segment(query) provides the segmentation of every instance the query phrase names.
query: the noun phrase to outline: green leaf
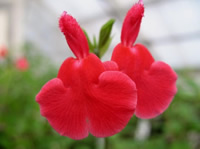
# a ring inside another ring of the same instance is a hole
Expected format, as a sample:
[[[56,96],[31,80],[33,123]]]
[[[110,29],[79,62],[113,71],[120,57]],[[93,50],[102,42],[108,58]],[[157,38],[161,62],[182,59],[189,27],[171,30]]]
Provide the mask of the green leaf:
[[[101,28],[99,36],[99,43],[98,48],[101,49],[103,48],[101,47],[104,47],[108,42],[109,39],[110,41],[110,36],[113,24],[114,24],[115,20],[114,19],[110,19],[109,21],[104,24]]]
[[[95,50],[97,47],[97,45],[96,38],[97,37],[93,36],[93,40],[94,46],[93,46]]]
[[[108,49],[112,40],[112,37],[110,37],[104,45],[104,46],[99,49],[99,57],[102,58],[102,57]]]
[[[93,49],[94,47],[93,53],[97,56],[99,57],[99,49],[97,47],[96,37],[94,35],[93,37],[93,44],[94,42]]]

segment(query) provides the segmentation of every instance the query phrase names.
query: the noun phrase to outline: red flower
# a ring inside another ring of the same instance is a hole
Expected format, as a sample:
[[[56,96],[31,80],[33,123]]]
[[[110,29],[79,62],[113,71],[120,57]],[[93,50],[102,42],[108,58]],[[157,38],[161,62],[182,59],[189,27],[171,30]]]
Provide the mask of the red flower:
[[[17,59],[16,64],[16,68],[22,71],[24,71],[28,69],[29,68],[29,64],[28,60],[24,57]]]
[[[46,83],[36,97],[36,101],[40,104],[40,109],[42,116],[46,117],[52,127],[60,134],[75,139],[82,139],[88,136],[89,131],[93,135],[99,137],[105,137],[113,135],[117,133],[123,129],[135,111],[136,101],[137,100],[136,93],[135,84],[128,76],[121,72],[117,71],[118,67],[115,62],[107,61],[109,62],[102,63],[96,55],[89,53],[88,43],[84,34],[80,27],[74,18],[64,12],[59,21],[60,28],[65,36],[69,46],[76,57],[75,59],[71,57],[66,59],[61,66],[57,77]]]
[[[128,12],[124,21],[122,29],[121,38],[121,42],[114,49],[111,60],[117,63],[120,70],[129,76],[136,84],[137,92],[138,96],[138,100],[135,113],[137,117],[147,119],[155,117],[165,111],[171,102],[177,90],[176,85],[177,76],[170,66],[163,62],[159,61],[155,61],[154,59],[146,47],[140,44],[133,45],[138,35],[139,30],[144,11],[143,2],[141,0],[131,8]]]
[[[8,52],[6,47],[5,46],[1,46],[3,47],[0,47],[0,57],[6,57],[6,56]]]

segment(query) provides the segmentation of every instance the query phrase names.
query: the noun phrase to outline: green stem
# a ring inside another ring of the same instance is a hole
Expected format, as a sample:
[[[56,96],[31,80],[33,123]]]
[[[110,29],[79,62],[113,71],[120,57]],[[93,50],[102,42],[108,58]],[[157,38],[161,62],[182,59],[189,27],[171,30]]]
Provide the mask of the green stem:
[[[105,145],[104,149],[109,149],[109,138],[107,137],[105,138],[104,139],[104,145]]]

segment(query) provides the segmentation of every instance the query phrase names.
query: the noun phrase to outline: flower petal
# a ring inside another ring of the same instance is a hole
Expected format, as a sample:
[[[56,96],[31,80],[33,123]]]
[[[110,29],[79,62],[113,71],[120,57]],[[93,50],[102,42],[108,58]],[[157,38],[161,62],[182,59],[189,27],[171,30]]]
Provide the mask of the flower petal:
[[[91,83],[97,83],[99,75],[104,71],[105,71],[105,69],[102,63],[99,58],[96,55],[92,54],[88,54],[90,55],[81,60],[73,59],[75,58],[69,58],[64,61],[59,70],[58,75],[57,77],[61,79],[66,87],[70,86],[79,90],[84,87],[88,88],[88,81],[91,85]]]
[[[117,64],[119,68],[119,70],[125,73],[130,76],[134,80],[135,80],[142,75],[141,74],[144,70],[148,70],[153,62],[154,62],[154,58],[151,55],[147,48],[140,44],[136,44],[135,46],[131,48],[127,47],[120,43],[115,48],[112,54],[112,56],[111,60],[115,61]]]
[[[36,101],[40,104],[40,107],[41,115],[47,118],[47,119],[53,128],[60,134],[64,136],[67,136],[73,139],[82,139],[88,136],[88,128],[86,120],[86,110],[84,104],[84,97],[80,95],[75,92],[73,92],[71,88],[65,88],[61,80],[57,78],[55,78],[46,83],[36,97]]]
[[[107,71],[103,73],[102,73],[99,78],[99,83],[95,86],[93,86],[92,91],[94,98],[94,99],[89,102],[88,112],[89,116],[90,126],[90,131],[94,136],[99,137],[107,137],[115,134],[122,130],[127,124],[131,117],[132,117],[135,110],[136,105],[137,101],[137,96],[135,84],[128,76],[120,72],[116,71]]]
[[[118,66],[116,62],[112,61],[107,61],[103,62],[103,63],[105,70],[109,71],[107,70],[114,70],[112,71],[117,70],[118,70]]]
[[[61,17],[60,16],[59,25],[61,30],[64,34],[68,44],[70,48],[76,57],[79,59],[86,57],[89,53],[89,48],[87,40],[85,35],[83,31],[75,19],[71,16],[65,12],[64,11]]]
[[[112,59],[114,61],[118,64],[119,70],[127,74],[136,84],[138,92],[138,101],[136,109],[136,116],[140,118],[151,118],[155,117],[164,112],[171,102],[176,92],[176,82],[177,76],[175,72],[166,64],[162,62],[154,62],[153,58],[147,49],[142,45],[138,44],[131,48],[126,47],[121,44],[116,46],[113,52]]]
[[[176,73],[172,70],[170,66],[162,62],[154,62],[151,66],[150,70],[144,72],[140,80],[137,81],[138,97],[138,101],[135,115],[140,118],[146,119],[153,118],[159,115],[165,111],[168,107],[177,91],[176,84],[177,77]]]
[[[132,6],[132,7],[128,12],[124,20],[121,33],[121,41],[124,46],[131,47],[135,41],[137,37],[139,32],[140,26],[144,12],[144,8],[143,3],[141,0],[139,0],[139,2]]]

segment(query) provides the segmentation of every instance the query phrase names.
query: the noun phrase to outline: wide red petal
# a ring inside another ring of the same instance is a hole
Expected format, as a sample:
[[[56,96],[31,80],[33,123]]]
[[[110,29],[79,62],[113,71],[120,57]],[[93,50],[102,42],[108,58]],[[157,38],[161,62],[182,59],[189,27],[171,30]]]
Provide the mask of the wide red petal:
[[[65,88],[62,81],[60,79],[56,78],[55,78],[46,83],[36,97],[36,101],[40,104],[40,109],[42,116],[46,117],[49,122],[54,129],[60,134],[64,136],[67,136],[73,139],[82,139],[88,136],[88,128],[87,124],[85,104],[84,101],[85,101],[84,96],[81,95],[75,92],[73,92],[71,88]]]
[[[113,52],[112,59],[114,61],[118,64],[119,70],[127,74],[136,84],[138,92],[138,103],[136,109],[136,116],[142,118],[151,118],[155,117],[164,112],[171,102],[176,92],[176,82],[177,76],[175,72],[166,64],[161,62],[155,62],[149,51],[142,45],[138,44],[131,48],[126,47],[120,44],[116,46]]]
[[[145,119],[153,118],[159,115],[165,111],[168,107],[177,91],[176,84],[177,77],[176,73],[172,70],[170,66],[162,62],[154,62],[151,66],[150,70],[143,73],[141,79],[137,80],[138,97],[138,101],[136,109],[136,113],[135,113],[137,117]]]
[[[132,117],[135,110],[136,105],[137,101],[137,96],[135,84],[128,76],[120,72],[116,71],[107,71],[103,73],[102,73],[99,78],[99,83],[96,85],[92,86],[92,93],[95,99],[88,101],[88,110],[90,125],[89,129],[92,134],[97,137],[107,137],[115,134],[121,131],[127,124],[131,117]]]

